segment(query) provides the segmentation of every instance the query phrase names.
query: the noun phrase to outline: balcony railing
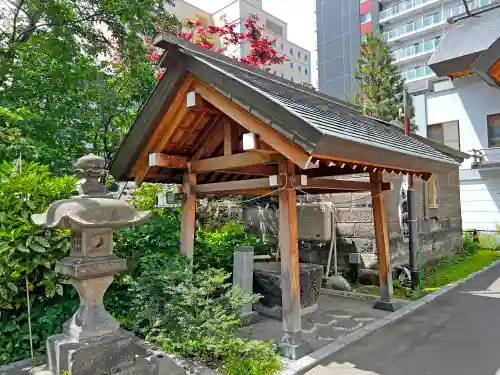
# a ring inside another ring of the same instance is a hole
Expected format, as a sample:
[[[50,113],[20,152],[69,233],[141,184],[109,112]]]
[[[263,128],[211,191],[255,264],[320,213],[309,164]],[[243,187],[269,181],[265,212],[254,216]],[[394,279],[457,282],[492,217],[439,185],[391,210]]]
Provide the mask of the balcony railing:
[[[433,40],[424,41],[415,45],[409,46],[409,47],[397,50],[392,53],[393,58],[396,62],[401,60],[415,56],[421,54],[429,52],[429,53],[435,51],[439,43],[440,38],[432,39]]]
[[[434,14],[420,18],[420,19],[405,25],[399,26],[384,33],[384,37],[386,41],[390,41],[432,26],[439,25],[451,17],[465,13],[465,5],[460,5],[455,7],[447,9],[442,12],[438,12]],[[491,4],[492,0],[475,0],[469,3],[469,9],[472,10],[487,5]]]
[[[433,71],[427,66],[422,66],[424,67],[421,67],[410,69],[401,73],[405,79],[406,81],[410,81],[418,79],[423,78],[429,77],[434,75]]]
[[[415,8],[423,4],[435,1],[436,0],[409,0],[386,9],[380,12],[380,21],[393,17]]]
[[[472,168],[491,168],[500,167],[500,148],[494,147],[495,148],[474,149],[470,151],[473,159],[472,164]]]

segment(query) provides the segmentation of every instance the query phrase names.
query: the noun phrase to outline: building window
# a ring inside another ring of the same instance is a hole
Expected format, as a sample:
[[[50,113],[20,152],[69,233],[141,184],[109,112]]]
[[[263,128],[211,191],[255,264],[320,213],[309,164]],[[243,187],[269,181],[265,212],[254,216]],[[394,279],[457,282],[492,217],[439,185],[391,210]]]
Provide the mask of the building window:
[[[302,52],[298,51],[298,59],[302,58],[301,57],[301,53]]]
[[[290,62],[290,68],[293,69],[294,67],[294,66],[293,62]]]
[[[438,124],[429,125],[427,130],[428,138],[436,142],[440,143],[458,150],[460,149],[459,121],[451,121]],[[500,131],[498,140],[500,146]],[[499,123],[499,131],[500,129],[500,121]]]
[[[428,196],[427,195],[428,200],[427,203],[429,208],[437,208],[438,206],[438,200],[437,195],[438,197],[437,188],[437,179],[435,175],[434,175],[428,180],[427,184]]]
[[[228,22],[227,21],[227,13],[225,13],[221,15],[219,19],[220,19],[220,21]]]
[[[361,15],[360,16],[360,23],[365,23],[371,21],[371,12],[366,12],[368,13],[365,13]]]
[[[306,67],[304,70],[305,75],[308,75],[308,70]]]
[[[308,61],[308,56],[306,53],[304,56],[304,60],[307,61]]]
[[[489,115],[487,116],[488,128],[488,147],[492,148],[496,147],[500,147],[500,114],[495,114],[493,115]]]
[[[298,71],[301,72],[302,70],[301,69],[301,65],[298,65]]]
[[[289,79],[293,82],[294,82],[294,78],[293,76]]]
[[[290,47],[290,55],[293,56],[293,49],[294,48]]]
[[[277,35],[282,36],[283,34],[283,27],[280,25],[270,20],[266,20],[266,29],[272,32]]]
[[[282,45],[281,43],[281,49],[283,52],[284,47],[283,43]]]

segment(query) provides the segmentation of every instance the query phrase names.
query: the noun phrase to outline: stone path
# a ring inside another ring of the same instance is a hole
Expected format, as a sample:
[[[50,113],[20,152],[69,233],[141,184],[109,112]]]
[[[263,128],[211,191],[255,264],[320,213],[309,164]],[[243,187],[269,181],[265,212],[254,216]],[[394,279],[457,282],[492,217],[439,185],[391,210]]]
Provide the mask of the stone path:
[[[484,273],[432,301],[431,303],[402,318],[398,321],[379,330],[338,352],[307,373],[307,375],[482,375],[500,375],[500,264]]]
[[[334,341],[340,337],[350,333],[381,317],[386,316],[388,313],[384,311],[376,310],[372,308],[373,303],[368,301],[361,301],[343,297],[326,295],[322,294],[320,298],[318,311],[302,318],[303,339],[309,342],[314,350],[318,349]],[[241,335],[257,339],[266,340],[279,339],[282,335],[282,326],[281,321],[260,316],[259,322],[242,330]]]

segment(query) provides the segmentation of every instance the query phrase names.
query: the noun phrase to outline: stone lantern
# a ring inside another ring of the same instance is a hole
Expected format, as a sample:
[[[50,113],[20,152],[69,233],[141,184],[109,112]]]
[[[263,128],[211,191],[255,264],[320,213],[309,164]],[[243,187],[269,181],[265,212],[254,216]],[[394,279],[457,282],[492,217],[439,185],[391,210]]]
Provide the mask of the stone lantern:
[[[106,196],[104,186],[98,179],[106,177],[105,160],[92,154],[81,158],[76,162],[76,175],[81,178],[78,196],[52,203],[44,214],[32,215],[32,221],[41,227],[71,229],[72,244],[69,256],[56,263],[56,271],[68,277],[80,295],[80,305],[75,314],[64,324],[62,333],[48,338],[46,343],[47,355],[47,363],[45,367],[33,369],[32,373],[51,373],[57,375],[98,375],[112,372],[142,374],[153,374],[155,368],[146,358],[146,350],[138,344],[134,335],[120,328],[119,322],[106,311],[103,304],[103,296],[112,282],[114,274],[126,269],[126,261],[112,254],[113,240],[113,229],[139,224],[150,216],[150,212],[140,212],[126,202]]]

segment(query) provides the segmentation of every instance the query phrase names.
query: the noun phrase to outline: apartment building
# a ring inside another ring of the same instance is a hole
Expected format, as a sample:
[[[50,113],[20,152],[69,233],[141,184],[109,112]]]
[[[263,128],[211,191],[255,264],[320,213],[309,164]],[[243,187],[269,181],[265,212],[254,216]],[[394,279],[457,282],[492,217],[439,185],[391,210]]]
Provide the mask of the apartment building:
[[[224,7],[215,11],[216,12],[204,10],[190,2],[182,0],[176,0],[175,6],[166,5],[169,11],[176,15],[179,20],[197,20],[205,25],[209,25],[223,26],[226,22],[238,24],[242,33],[244,30],[244,23],[250,14],[257,14],[259,22],[265,26],[264,35],[276,40],[276,48],[278,52],[287,56],[289,60],[284,63],[271,66],[271,72],[278,76],[292,81],[298,83],[311,84],[311,56],[309,51],[288,40],[287,33],[288,24],[280,19],[265,11],[262,6],[262,0],[238,0],[231,2]],[[248,54],[251,47],[247,44],[239,46],[229,46],[224,53],[229,56],[244,56]],[[216,44],[221,42],[215,41]]]
[[[430,83],[437,79],[434,73],[427,65],[428,60],[451,25],[448,20],[453,17],[467,12],[461,0],[323,0],[316,0],[318,64],[319,90],[337,97],[352,96],[356,90],[354,75],[362,39],[365,34],[370,33],[381,34],[391,48],[394,59],[405,79],[410,94],[428,89]],[[487,5],[496,0],[474,0],[467,3],[470,11]]]

